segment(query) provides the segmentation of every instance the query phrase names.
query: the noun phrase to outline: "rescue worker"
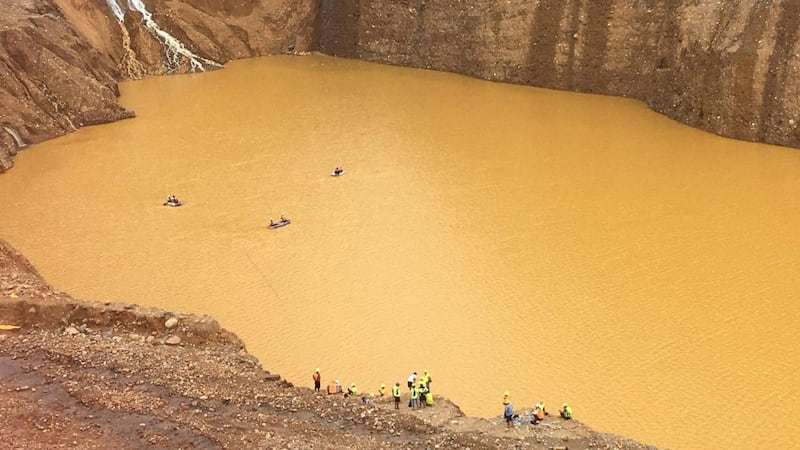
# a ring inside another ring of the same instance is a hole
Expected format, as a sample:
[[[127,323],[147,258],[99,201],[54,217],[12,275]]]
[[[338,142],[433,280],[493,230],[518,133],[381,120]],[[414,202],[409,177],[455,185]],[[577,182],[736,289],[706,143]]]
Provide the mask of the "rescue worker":
[[[408,389],[410,390],[412,389],[417,378],[417,372],[414,372],[408,377],[407,382]],[[410,398],[408,406],[412,408],[412,401]]]
[[[401,394],[400,382],[398,381],[393,387],[393,391],[392,391],[394,399],[394,409],[399,409],[400,400]]]
[[[419,393],[416,387],[412,385],[411,388],[411,406],[412,410],[416,410],[419,409]]]
[[[511,428],[513,421],[513,405],[510,401],[506,402],[504,401],[505,408],[504,409],[504,417],[506,421],[507,425],[507,428]]]
[[[314,380],[314,388],[315,392],[319,392],[320,391],[321,381],[320,370],[318,367],[315,372],[312,376],[313,382]]]
[[[348,394],[351,396],[357,396],[358,394],[358,390],[355,382],[352,382],[349,388],[348,389]]]
[[[562,404],[562,410],[561,408],[560,414],[561,418],[565,419],[566,420],[571,420],[573,415],[571,407],[570,407],[566,402]]]
[[[417,372],[413,372],[408,378],[407,381],[408,388],[411,389],[415,382],[417,378]]]
[[[534,408],[532,412],[532,416],[531,423],[534,425],[538,424],[538,422],[543,421],[545,416],[543,405],[540,403],[536,403]]]
[[[428,391],[427,392],[426,386],[423,379],[421,377],[418,383],[417,389],[419,396],[420,401],[419,402],[420,409],[424,406],[426,406],[426,395]]]
[[[427,370],[425,370],[423,375],[422,378],[424,380],[426,389],[428,391],[430,391],[431,376]]]
[[[542,411],[545,416],[549,416],[549,414],[546,409],[545,403],[542,401],[541,401],[538,403]]]
[[[385,396],[386,392],[386,385],[382,383],[380,386],[379,391],[379,397],[383,398]]]

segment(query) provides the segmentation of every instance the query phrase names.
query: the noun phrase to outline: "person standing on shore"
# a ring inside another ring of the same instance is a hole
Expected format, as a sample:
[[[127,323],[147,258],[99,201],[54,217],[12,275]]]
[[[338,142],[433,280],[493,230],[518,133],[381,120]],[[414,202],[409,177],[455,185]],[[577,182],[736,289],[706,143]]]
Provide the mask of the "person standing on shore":
[[[430,375],[428,371],[426,369],[423,374],[422,378],[425,384],[425,387],[428,392],[430,392],[430,384],[432,380]]]
[[[415,382],[417,378],[417,372],[414,372],[408,377],[407,382],[408,388],[411,389],[414,385]]]
[[[508,403],[504,402],[505,406],[504,411],[504,417],[507,424],[507,428],[511,428],[512,427],[513,419],[513,404],[509,401]]]
[[[423,409],[426,406],[425,401],[425,397],[427,392],[424,381],[421,377],[417,384],[416,390],[417,390],[419,401],[419,409]]]
[[[399,408],[401,393],[400,383],[399,381],[393,386],[394,408],[396,410],[400,409]]]
[[[315,392],[319,392],[320,391],[321,381],[320,369],[318,367],[315,372],[312,376],[312,378],[314,382],[314,388]]]
[[[412,410],[416,410],[419,409],[419,393],[416,387],[412,384],[411,389],[411,406]]]
[[[408,377],[407,381],[407,385],[409,390],[412,390],[417,377],[417,374],[418,373],[414,372]],[[408,406],[412,408],[413,402],[412,398],[411,400],[410,398]]]

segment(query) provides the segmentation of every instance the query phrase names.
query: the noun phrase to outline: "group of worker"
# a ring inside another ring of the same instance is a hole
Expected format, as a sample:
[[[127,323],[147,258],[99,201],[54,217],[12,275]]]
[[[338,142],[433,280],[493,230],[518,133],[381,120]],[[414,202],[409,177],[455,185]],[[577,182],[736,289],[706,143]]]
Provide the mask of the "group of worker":
[[[508,428],[512,427],[515,419],[519,419],[519,415],[514,413],[509,391],[503,392],[504,418]],[[531,424],[535,425],[544,420],[549,414],[546,409],[545,403],[540,401],[536,403],[529,417],[526,417],[526,420],[530,420]],[[565,420],[571,420],[573,416],[572,408],[565,402],[564,402],[560,411],[559,412],[560,417]]]
[[[427,406],[432,406],[434,402],[430,387],[432,379],[430,374],[426,369],[420,377],[416,371],[410,374],[407,379],[407,385],[410,395],[408,407],[415,411]],[[352,382],[345,392],[338,379],[329,384],[327,390],[327,394],[342,394],[345,398],[350,397],[358,398],[360,393],[356,383]],[[512,427],[515,419],[519,419],[519,415],[515,414],[509,391],[505,391],[503,395],[504,417],[508,428]],[[535,425],[544,420],[549,414],[546,409],[545,403],[540,401],[536,403],[529,416],[524,419]],[[361,394],[361,399],[366,405],[376,398],[381,399],[387,396],[386,384],[381,384],[377,393]],[[402,395],[400,382],[398,381],[392,386],[392,395],[394,402],[394,409],[399,409]],[[572,408],[564,401],[559,414],[562,419],[571,420],[573,416]],[[320,392],[321,386],[321,377],[320,370],[318,367],[312,375],[315,392]]]
[[[434,400],[430,388],[432,380],[427,369],[420,378],[415,371],[408,377],[407,384],[410,394],[410,398],[408,406],[414,410],[420,409],[424,406],[433,406]],[[327,390],[327,394],[342,394],[345,398],[350,397],[360,397],[363,403],[368,404],[374,399],[387,398],[387,389],[385,384],[381,384],[377,393],[361,394],[355,382],[352,382],[345,392],[338,379],[328,385]],[[392,388],[392,396],[394,400],[394,409],[399,409],[402,394],[401,389],[401,385],[398,380]],[[320,370],[318,367],[312,375],[315,392],[320,392],[321,386],[321,377]]]
[[[429,373],[426,369],[422,376],[418,376],[417,372],[413,372],[407,379],[407,386],[410,392],[410,398],[408,406],[413,410],[418,410],[425,406],[432,406],[434,401],[430,388],[432,380]],[[395,409],[399,409],[399,397],[395,403]],[[399,382],[397,384],[399,387]]]

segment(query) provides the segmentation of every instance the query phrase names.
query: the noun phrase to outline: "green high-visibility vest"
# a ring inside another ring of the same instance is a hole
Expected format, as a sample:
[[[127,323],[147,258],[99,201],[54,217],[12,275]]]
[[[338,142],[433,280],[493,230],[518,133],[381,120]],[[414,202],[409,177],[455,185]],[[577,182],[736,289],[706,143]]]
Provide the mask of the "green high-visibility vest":
[[[411,392],[411,399],[418,399],[418,390],[414,387],[412,385]]]
[[[393,396],[399,398],[401,395],[401,391],[399,386],[398,385],[394,385],[396,386],[393,386]]]

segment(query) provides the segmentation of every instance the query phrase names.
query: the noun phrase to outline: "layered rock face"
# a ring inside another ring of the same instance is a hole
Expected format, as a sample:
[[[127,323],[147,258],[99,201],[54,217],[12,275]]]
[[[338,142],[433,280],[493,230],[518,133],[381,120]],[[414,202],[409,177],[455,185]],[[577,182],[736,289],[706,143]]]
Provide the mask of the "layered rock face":
[[[112,121],[134,115],[117,104],[118,88],[115,80],[134,79],[144,76],[212,69],[234,58],[309,50],[318,6],[316,0],[166,0],[9,0],[3,3],[0,19],[0,173],[11,166],[11,157],[21,147],[70,132],[82,126]],[[168,43],[172,39],[201,62],[199,67]],[[137,3],[146,7],[146,13],[135,9]],[[121,18],[115,14],[115,5],[123,14]]]
[[[0,172],[11,165],[10,157],[19,147],[69,132],[81,126],[133,116],[118,105],[115,80],[214,68],[230,59],[269,54],[318,50],[332,55],[460,73],[486,79],[559,89],[625,96],[642,100],[655,110],[690,125],[734,138],[800,147],[800,2],[796,0],[745,0],[730,2],[711,0],[502,0],[137,0],[7,0],[0,15]]]
[[[633,97],[644,101],[653,109],[689,125],[734,138],[800,147],[800,96],[800,2],[793,0],[759,1],[674,0],[669,2],[652,0],[322,0],[318,47],[327,54],[460,73],[486,79],[559,89]]]
[[[0,171],[10,166],[10,157],[19,147],[74,130],[81,126],[128,117],[132,115],[116,103],[117,90],[113,62],[101,55],[79,36],[52,3],[38,0],[4,2],[0,16],[0,102]]]

